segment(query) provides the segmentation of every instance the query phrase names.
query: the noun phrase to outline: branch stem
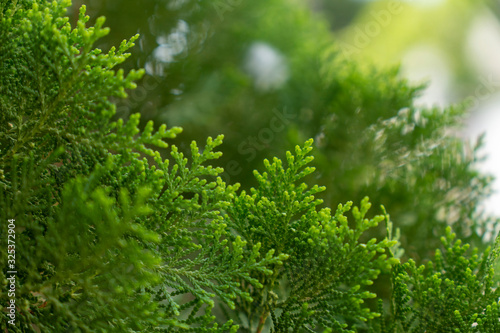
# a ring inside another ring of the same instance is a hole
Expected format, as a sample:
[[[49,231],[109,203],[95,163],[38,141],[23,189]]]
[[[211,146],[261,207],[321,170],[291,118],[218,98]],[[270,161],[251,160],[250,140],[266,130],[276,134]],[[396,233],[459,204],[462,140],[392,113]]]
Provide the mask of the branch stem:
[[[264,325],[269,314],[269,312],[265,311],[267,312],[262,313],[262,316],[261,314],[259,322],[258,324],[256,333],[261,333],[264,327]]]

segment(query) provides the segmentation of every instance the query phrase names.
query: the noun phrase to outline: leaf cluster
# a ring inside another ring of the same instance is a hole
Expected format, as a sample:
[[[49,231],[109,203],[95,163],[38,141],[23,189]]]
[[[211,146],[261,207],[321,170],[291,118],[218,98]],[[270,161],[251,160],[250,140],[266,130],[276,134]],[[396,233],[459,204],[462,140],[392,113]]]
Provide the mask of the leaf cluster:
[[[246,259],[241,256],[246,242],[236,240],[229,242],[224,222],[220,215],[236,188],[227,186],[219,179],[213,180],[221,170],[202,164],[219,156],[213,149],[222,142],[222,137],[208,140],[201,153],[193,142],[191,164],[173,145],[170,152],[175,163],[172,167],[152,147],[167,149],[166,139],[175,137],[182,130],[161,125],[156,131],[151,121],[142,131],[138,127],[140,115],[133,115],[126,122],[121,119],[114,121],[115,106],[110,99],[127,96],[125,90],[134,88],[143,71],[116,71],[114,67],[125,60],[137,36],[104,54],[100,49],[93,49],[94,42],[108,32],[101,17],[93,27],[85,27],[89,19],[82,6],[75,29],[71,27],[65,14],[69,1],[2,2],[1,21],[2,54],[0,65],[0,115],[1,121],[0,152],[2,220],[15,219],[17,240],[17,311],[16,326],[7,328],[16,331],[141,331],[152,327],[168,331],[199,327],[198,331],[233,331],[238,328],[229,322],[222,325],[215,323],[211,310],[216,298],[234,308],[233,298],[250,297],[238,288],[238,278],[258,287],[260,283],[249,275],[253,271],[268,273],[267,265],[280,265],[281,257],[270,254],[261,259],[258,252]],[[6,329],[8,318],[5,313],[2,317],[2,329]],[[183,192],[194,193],[193,199],[184,198]],[[6,274],[1,272],[2,285],[7,285]],[[2,294],[2,303],[8,301],[6,294]],[[2,266],[8,258],[2,253]],[[2,234],[8,226],[2,223]]]
[[[411,259],[407,263],[395,265],[392,273],[393,293],[391,304],[391,313],[389,322],[380,319],[379,324],[374,326],[374,332],[458,332],[483,333],[497,332],[500,328],[499,316],[500,312],[499,305],[500,293],[498,277],[495,270],[499,241],[498,237],[493,248],[489,247],[481,254],[477,248],[471,249],[469,244],[462,244],[462,240],[456,240],[456,235],[448,228],[445,235],[441,238],[443,250],[437,249],[433,260],[419,266]]]
[[[367,230],[373,228],[386,219],[382,214],[369,219],[366,215],[371,205],[366,197],[359,206],[352,209],[353,220],[350,224],[345,214],[351,210],[352,202],[339,206],[333,215],[329,208],[316,209],[323,202],[313,196],[326,188],[315,186],[309,189],[305,183],[299,183],[301,179],[313,172],[315,168],[306,166],[314,159],[309,154],[312,149],[313,140],[308,140],[303,148],[297,146],[294,154],[287,152],[287,167],[276,157],[272,163],[264,159],[265,173],[254,172],[259,185],[248,194],[243,190],[228,210],[229,215],[232,220],[231,226],[237,234],[253,243],[259,242],[264,252],[270,249],[277,254],[289,256],[282,266],[275,267],[271,276],[260,278],[264,285],[264,291],[252,290],[253,303],[242,300],[240,308],[244,309],[248,332],[253,332],[252,327],[262,328],[267,317],[271,317],[273,332],[304,331],[312,332],[320,328],[331,328],[339,332],[353,332],[348,324],[370,320],[379,315],[364,305],[364,300],[377,296],[367,290],[366,286],[371,285],[382,271],[386,272],[399,260],[387,257],[386,251],[396,245],[396,241],[385,239],[379,241],[373,238],[366,242],[360,240]]]

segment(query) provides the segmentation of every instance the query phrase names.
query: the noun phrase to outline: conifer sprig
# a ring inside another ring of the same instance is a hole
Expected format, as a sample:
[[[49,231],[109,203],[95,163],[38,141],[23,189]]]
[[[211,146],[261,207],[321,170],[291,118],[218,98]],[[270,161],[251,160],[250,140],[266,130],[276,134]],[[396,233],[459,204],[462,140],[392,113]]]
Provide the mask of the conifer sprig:
[[[354,227],[350,226],[347,218],[344,214],[351,210],[352,202],[339,206],[332,216],[330,208],[316,209],[323,202],[313,196],[325,188],[316,186],[308,189],[305,184],[296,184],[303,178],[313,172],[315,168],[306,166],[314,159],[307,154],[312,150],[312,140],[308,140],[303,148],[296,146],[295,155],[287,151],[287,168],[283,167],[281,160],[275,158],[272,164],[265,160],[266,173],[254,172],[260,186],[251,190],[251,195],[243,192],[234,199],[234,204],[228,208],[232,228],[250,242],[262,242],[262,249],[276,249],[276,254],[285,254],[289,256],[282,266],[275,267],[272,276],[259,276],[264,286],[264,290],[252,290],[251,295],[256,301],[248,305],[242,298],[240,306],[247,311],[248,331],[252,333],[252,325],[256,326],[259,333],[268,315],[272,320],[273,332],[302,331],[313,331],[319,328],[332,328],[338,331],[354,332],[347,327],[356,320],[365,321],[379,315],[362,306],[364,299],[376,297],[373,293],[366,291],[365,286],[372,284],[381,271],[388,271],[398,260],[383,254],[387,249],[395,245],[395,241],[373,239],[365,244],[359,240],[365,231],[376,226],[387,217],[379,215],[369,220],[365,216],[370,206],[366,197],[359,208],[353,207]],[[289,290],[283,294],[284,286]]]
[[[395,265],[393,272],[393,285],[392,314],[390,325],[381,325],[373,332],[439,332],[490,333],[497,332],[500,327],[500,312],[498,304],[500,297],[499,281],[494,271],[498,254],[498,238],[493,249],[488,248],[480,255],[477,248],[470,249],[469,244],[462,244],[461,240],[456,240],[456,235],[448,228],[445,236],[441,238],[443,250],[437,249],[433,261],[419,267],[411,258],[407,263]]]

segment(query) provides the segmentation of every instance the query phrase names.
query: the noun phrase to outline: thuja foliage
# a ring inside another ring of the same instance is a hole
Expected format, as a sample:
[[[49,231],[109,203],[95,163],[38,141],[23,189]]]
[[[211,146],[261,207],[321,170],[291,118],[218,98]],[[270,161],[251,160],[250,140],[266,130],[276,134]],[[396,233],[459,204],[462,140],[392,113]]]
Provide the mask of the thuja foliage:
[[[167,332],[175,328],[199,327],[199,331],[223,331],[237,328],[229,322],[218,326],[210,312],[216,297],[233,308],[234,297],[250,298],[238,287],[240,279],[260,287],[259,281],[249,275],[254,271],[269,274],[269,265],[280,265],[285,255],[272,256],[272,250],[260,258],[255,244],[250,256],[242,257],[246,244],[239,239],[229,242],[222,212],[236,189],[212,178],[222,170],[203,165],[220,154],[212,151],[223,139],[208,140],[201,153],[194,143],[191,164],[172,146],[171,154],[175,164],[171,166],[149,147],[168,147],[163,139],[172,138],[181,131],[178,127],[169,130],[163,125],[155,132],[151,122],[141,133],[137,127],[140,116],[134,115],[125,123],[121,120],[111,121],[115,107],[108,99],[113,96],[124,97],[126,88],[132,88],[143,71],[132,71],[127,74],[111,69],[126,59],[136,37],[105,54],[91,47],[96,39],[106,34],[103,17],[91,28],[85,27],[89,18],[82,7],[77,25],[72,29],[65,14],[69,1],[2,3],[1,113],[2,219],[16,219],[17,240],[16,326],[7,327],[7,313],[2,314],[2,327],[14,331],[125,331],[130,329],[141,331],[149,327],[163,327]],[[184,199],[182,193],[187,191],[196,193],[192,199]],[[141,154],[151,156],[155,163],[140,158]],[[2,304],[8,304],[7,295],[2,292]],[[6,275],[2,270],[3,287],[7,285]],[[2,253],[2,268],[8,258]],[[2,224],[2,234],[6,234],[6,224]],[[162,186],[167,188],[159,195]]]
[[[227,213],[234,221],[228,225],[251,244],[260,243],[263,251],[274,250],[278,254],[285,254],[290,257],[283,265],[275,268],[271,276],[262,276],[258,279],[265,282],[263,291],[248,287],[253,301],[241,300],[237,311],[244,309],[247,332],[254,332],[253,326],[260,332],[268,315],[272,318],[274,332],[287,332],[291,330],[322,328],[331,328],[338,332],[348,331],[346,321],[366,321],[378,315],[363,306],[364,299],[376,297],[363,287],[372,284],[381,271],[388,271],[397,260],[384,254],[388,248],[396,245],[396,241],[371,239],[366,243],[361,242],[360,238],[366,230],[376,226],[386,218],[381,215],[369,220],[365,216],[370,206],[366,197],[359,208],[354,206],[352,213],[354,218],[351,227],[345,214],[351,210],[352,202],[338,206],[334,214],[329,208],[317,209],[322,200],[315,199],[314,195],[326,188],[315,186],[308,189],[305,183],[296,183],[315,169],[306,166],[313,158],[307,155],[312,149],[312,139],[302,148],[296,147],[295,154],[287,153],[287,169],[283,167],[281,160],[275,158],[273,163],[263,160],[267,172],[255,174],[259,185],[248,194],[244,191],[237,197]]]
[[[448,228],[445,236],[441,237],[442,250],[437,249],[433,261],[429,261],[426,265],[417,266],[411,258],[407,263],[395,265],[392,273],[393,293],[391,308],[391,319],[388,323],[381,320],[379,325],[374,325],[374,332],[463,332],[467,333],[496,332],[500,331],[500,310],[499,305],[500,293],[498,275],[494,273],[495,261],[499,257],[498,238],[493,248],[488,247],[484,253],[479,253],[477,248],[470,249],[469,244],[462,244],[461,240],[456,240],[456,235]]]
[[[285,165],[279,158],[264,162],[266,172],[254,172],[257,186],[244,192],[220,179],[222,168],[212,166],[221,153],[216,150],[224,137],[208,138],[201,147],[191,142],[189,158],[174,145],[167,144],[181,132],[180,128],[155,127],[151,121],[140,131],[138,113],[126,120],[116,119],[112,98],[124,98],[144,72],[116,70],[116,66],[124,62],[137,36],[104,53],[92,45],[108,33],[102,17],[87,28],[89,18],[81,6],[77,23],[72,27],[65,13],[70,1],[0,1],[0,201],[1,235],[7,235],[7,219],[15,219],[15,322],[4,305],[13,299],[7,293],[7,251],[1,250],[1,330],[16,332],[282,332],[428,331],[437,332],[451,328],[495,333],[498,325],[497,284],[493,269],[498,250],[470,254],[449,232],[443,241],[445,251],[437,253],[433,264],[418,269],[412,261],[400,264],[401,251],[387,213],[368,218],[369,200],[364,198],[357,209],[349,202],[334,209],[319,207],[323,202],[315,196],[326,188],[304,184],[305,177],[312,174],[312,139],[287,154]],[[368,306],[367,300],[378,296],[369,289],[382,272],[394,276],[390,312]],[[387,231],[383,237],[369,239],[368,232],[378,226]],[[1,237],[1,249],[7,249],[7,237]],[[168,151],[168,159],[160,155],[159,148]]]

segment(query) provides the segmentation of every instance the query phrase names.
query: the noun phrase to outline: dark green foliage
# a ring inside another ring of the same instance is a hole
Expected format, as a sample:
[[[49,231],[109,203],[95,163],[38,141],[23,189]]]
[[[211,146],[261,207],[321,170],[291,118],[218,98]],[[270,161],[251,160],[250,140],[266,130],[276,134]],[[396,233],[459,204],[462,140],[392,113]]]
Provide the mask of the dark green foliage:
[[[226,219],[220,212],[227,209],[237,187],[227,185],[219,178],[215,181],[207,182],[207,176],[216,176],[222,170],[202,166],[206,161],[218,157],[221,153],[212,152],[213,148],[222,143],[222,135],[215,140],[208,138],[206,146],[200,154],[195,142],[191,143],[192,161],[187,169],[188,160],[173,145],[171,154],[174,164],[169,168],[169,160],[163,161],[157,152],[155,159],[159,168],[144,178],[145,183],[156,183],[164,179],[163,192],[159,190],[158,198],[151,203],[154,208],[153,212],[144,223],[161,235],[161,241],[155,250],[162,257],[162,263],[159,269],[162,284],[155,292],[155,300],[165,304],[167,315],[177,317],[187,311],[188,317],[180,322],[181,326],[192,327],[200,326],[199,331],[206,331],[208,323],[214,319],[210,314],[216,296],[230,308],[234,308],[234,298],[251,300],[250,295],[240,288],[241,281],[257,288],[262,288],[260,281],[252,276],[251,272],[269,276],[272,272],[267,266],[274,265],[281,265],[286,255],[273,256],[273,250],[266,251],[263,259],[259,259],[259,243],[246,245],[239,237],[233,238],[228,232]],[[206,315],[197,318],[197,310],[206,305]],[[173,332],[172,328],[166,328],[165,332]],[[245,251],[249,252],[247,256],[242,256]],[[179,299],[179,295],[187,296]],[[215,325],[213,331],[218,331]]]
[[[258,287],[260,283],[249,275],[252,271],[270,274],[269,265],[280,265],[285,256],[272,256],[272,251],[260,260],[258,251],[249,249],[255,254],[243,259],[244,241],[229,242],[220,211],[226,207],[235,188],[226,186],[221,180],[206,182],[222,171],[202,164],[221,155],[211,150],[221,143],[222,137],[209,141],[201,154],[193,143],[193,159],[191,164],[172,146],[172,156],[176,164],[169,168],[169,160],[162,161],[160,154],[145,146],[168,147],[162,139],[175,137],[180,128],[167,129],[163,124],[155,133],[151,122],[143,131],[138,130],[139,115],[134,115],[125,123],[121,120],[111,121],[115,108],[109,97],[126,97],[125,88],[133,88],[142,71],[127,74],[111,69],[128,57],[125,51],[134,44],[125,40],[117,51],[113,47],[107,55],[92,47],[94,41],[108,32],[101,27],[105,19],[98,19],[94,27],[86,28],[87,17],[83,6],[77,28],[72,31],[63,12],[70,2],[3,4],[2,11],[2,45],[1,82],[1,179],[2,220],[16,219],[18,287],[16,327],[8,330],[73,331],[142,331],[148,327],[163,327],[168,331],[184,327],[199,327],[199,331],[226,331],[232,327],[231,321],[221,326],[213,322],[214,318],[210,313],[215,297],[232,307],[234,297],[249,297],[238,288],[240,279]],[[140,153],[152,156],[156,165],[140,159]],[[193,199],[184,199],[181,192],[195,192]],[[6,275],[1,271],[2,286],[7,286]],[[7,316],[2,316],[2,329],[7,328]],[[163,185],[168,186],[162,195],[157,195]],[[6,294],[2,293],[2,304],[8,301]],[[6,234],[7,225],[2,223],[2,234]],[[204,315],[197,312],[201,307],[206,307]],[[2,268],[7,259],[2,251]],[[1,239],[2,247],[6,247],[6,239]],[[187,311],[188,318],[178,317]]]
[[[150,121],[141,125],[139,114],[133,114],[125,121],[115,117],[115,101],[128,96],[126,90],[135,88],[145,71],[116,70],[127,58],[137,36],[106,53],[94,48],[95,41],[109,33],[100,17],[91,28],[83,6],[73,27],[65,13],[70,1],[0,1],[0,249],[1,306],[12,299],[4,291],[7,287],[7,219],[15,219],[16,248],[16,319],[14,327],[2,307],[0,330],[11,332],[314,332],[413,331],[442,332],[455,328],[462,332],[498,332],[497,278],[493,269],[499,245],[479,256],[479,249],[471,254],[448,231],[443,252],[437,252],[434,262],[421,269],[412,260],[400,265],[402,250],[387,214],[367,218],[370,203],[366,197],[357,209],[350,201],[334,210],[322,207],[324,186],[308,185],[313,177],[313,139],[286,154],[286,167],[280,159],[264,160],[265,173],[254,172],[256,187],[229,185],[220,177],[224,170],[215,166],[223,136],[203,138],[206,144],[168,145],[182,130],[177,127],[156,126]],[[325,91],[306,94],[296,78],[285,89],[293,94],[269,93],[270,101],[284,101],[296,118],[278,141],[298,143],[304,137],[317,136],[317,163],[324,168],[319,184],[331,176],[333,192],[327,203],[344,196],[377,189],[387,201],[394,193],[405,193],[400,210],[428,220],[418,238],[430,233],[430,223],[439,222],[436,233],[446,224],[454,224],[461,234],[470,233],[468,227],[476,224],[475,207],[488,180],[473,173],[473,157],[464,155],[460,141],[442,135],[463,113],[458,107],[442,113],[437,110],[419,111],[409,105],[415,90],[387,73],[368,76],[345,62],[323,64],[314,47],[293,47],[300,51],[293,63],[310,57],[293,71],[305,70],[304,86],[314,82]],[[376,285],[381,274],[393,274],[393,286],[392,313],[386,318],[368,303],[385,284]],[[233,100],[216,103],[228,112],[233,101],[245,102],[256,97],[237,86]],[[368,109],[383,105],[384,114],[361,113],[357,123],[349,115],[355,105]],[[293,11],[293,15],[280,18],[288,24],[311,21],[302,11]],[[226,88],[242,78],[235,68],[225,68],[232,75],[221,80]],[[304,98],[316,103],[311,117],[301,115]],[[432,202],[435,189],[453,194],[442,202]],[[320,34],[327,45],[326,33],[319,24],[305,35]],[[408,210],[408,201],[428,199],[414,210]],[[196,5],[188,17],[203,21]],[[268,8],[281,9],[282,2],[274,0]],[[348,110],[333,121],[330,116],[339,110]],[[261,31],[277,29],[269,22]],[[255,117],[255,124],[272,119]],[[444,207],[442,216],[433,208]],[[331,77],[329,71],[344,68]],[[259,13],[260,0],[252,10]],[[350,142],[360,133],[367,135]],[[417,197],[409,198],[410,188]]]
[[[113,72],[112,67],[127,58],[124,52],[134,44],[125,41],[118,51],[111,50],[107,55],[100,54],[100,50],[91,50],[93,42],[108,31],[100,28],[105,20],[100,19],[95,28],[85,28],[86,17],[82,8],[77,28],[71,29],[64,14],[69,2],[2,2],[1,18],[0,109],[0,166],[2,177],[0,190],[3,222],[14,217],[16,224],[17,311],[16,328],[9,326],[9,331],[72,331],[77,328],[83,331],[123,331],[130,328],[139,330],[151,322],[156,322],[155,307],[144,288],[160,280],[154,269],[160,262],[151,252],[145,252],[142,242],[157,242],[159,237],[134,222],[150,210],[145,204],[148,189],[134,191],[132,199],[126,187],[115,191],[102,180],[117,170],[118,157],[109,155],[108,150],[119,148],[124,151],[144,147],[144,143],[163,145],[162,138],[172,136],[176,131],[161,131],[156,135],[146,135],[141,139],[121,144],[110,140],[110,131],[118,125],[109,121],[115,106],[108,101],[108,96],[126,96],[124,89],[134,87],[133,81],[141,76],[141,72],[130,72],[125,78],[122,72]],[[7,328],[7,317],[2,315],[2,329]],[[2,251],[2,267],[6,267],[6,257]],[[2,303],[7,302],[7,295],[2,292]],[[2,223],[2,235],[6,234],[6,224]],[[6,281],[3,269],[1,280]],[[2,248],[7,240],[2,238]]]

